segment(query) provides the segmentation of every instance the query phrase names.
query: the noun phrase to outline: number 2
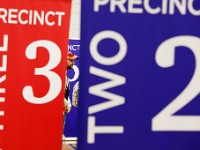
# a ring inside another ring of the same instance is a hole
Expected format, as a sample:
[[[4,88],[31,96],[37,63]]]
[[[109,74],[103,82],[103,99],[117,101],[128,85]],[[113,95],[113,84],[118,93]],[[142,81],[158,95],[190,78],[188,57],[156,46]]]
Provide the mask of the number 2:
[[[51,101],[56,98],[59,94],[61,90],[62,86],[62,82],[60,76],[51,70],[58,66],[61,60],[61,52],[59,47],[54,43],[50,41],[44,40],[38,40],[40,41],[31,42],[26,49],[26,57],[30,59],[36,59],[37,49],[39,47],[45,47],[46,49],[49,53],[49,60],[45,67],[39,68],[35,68],[35,75],[42,75],[46,77],[49,81],[49,89],[46,95],[42,97],[35,97],[34,95],[32,86],[25,86],[22,92],[24,99],[29,102],[35,104],[42,104],[47,103]]]
[[[189,83],[181,93],[169,104],[155,116],[152,120],[152,130],[155,131],[200,131],[200,116],[184,115],[174,115],[174,114],[185,106],[195,98],[200,92],[200,38],[192,36],[178,36],[167,40],[160,45],[157,50],[155,58],[157,63],[160,67],[167,68],[173,66],[175,62],[175,48],[179,46],[184,46],[190,49],[194,54],[196,64],[194,73]]]

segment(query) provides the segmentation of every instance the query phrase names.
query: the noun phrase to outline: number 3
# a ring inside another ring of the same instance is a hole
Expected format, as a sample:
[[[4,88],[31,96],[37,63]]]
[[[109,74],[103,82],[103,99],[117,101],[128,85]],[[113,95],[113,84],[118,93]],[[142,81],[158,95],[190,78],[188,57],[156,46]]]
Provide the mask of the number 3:
[[[61,52],[59,47],[54,43],[50,41],[44,40],[38,40],[40,41],[36,41],[28,45],[28,46],[26,49],[26,57],[30,59],[36,59],[37,49],[39,47],[45,47],[46,49],[49,53],[49,60],[46,66],[45,66],[41,68],[35,68],[35,75],[42,75],[48,78],[50,85],[49,84],[49,89],[46,95],[42,97],[35,97],[34,95],[32,86],[25,86],[22,92],[24,99],[29,102],[35,104],[42,104],[47,103],[51,101],[57,97],[61,90],[62,84],[61,77],[60,79],[59,75],[52,71],[51,70],[58,66],[61,60]]]
[[[157,63],[161,67],[165,68],[173,66],[175,62],[175,48],[179,46],[183,46],[187,47],[194,53],[196,64],[195,70],[192,78],[190,82],[182,92],[169,104],[152,119],[152,130],[155,131],[200,131],[200,116],[195,116],[187,115],[183,116],[177,115],[172,115],[174,114],[181,109],[195,98],[200,92],[200,48],[200,38],[192,36],[178,36],[165,41],[158,47],[155,58]]]

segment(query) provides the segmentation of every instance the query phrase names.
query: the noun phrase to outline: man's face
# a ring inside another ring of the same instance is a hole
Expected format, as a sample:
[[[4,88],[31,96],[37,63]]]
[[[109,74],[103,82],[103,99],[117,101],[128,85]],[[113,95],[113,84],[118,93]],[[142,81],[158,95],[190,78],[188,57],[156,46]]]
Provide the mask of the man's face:
[[[75,64],[74,60],[67,59],[67,69],[72,69],[74,64]]]

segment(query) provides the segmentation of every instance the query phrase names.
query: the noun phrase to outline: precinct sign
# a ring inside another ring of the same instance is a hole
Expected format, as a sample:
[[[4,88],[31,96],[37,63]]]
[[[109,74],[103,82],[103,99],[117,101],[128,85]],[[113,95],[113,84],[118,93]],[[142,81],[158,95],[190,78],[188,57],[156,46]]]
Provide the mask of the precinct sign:
[[[81,132],[79,135],[79,150],[97,150],[123,149],[152,150],[186,150],[191,149],[198,150],[200,145],[198,140],[200,136],[200,98],[199,94],[200,88],[199,72],[200,58],[200,33],[199,31],[200,1],[196,0],[95,0],[90,2],[82,1],[81,47],[84,51],[81,55],[81,59],[80,70],[81,74],[80,79],[80,96],[82,100],[80,103],[80,118]]]
[[[78,114],[79,107],[78,104],[79,100],[78,98],[78,102],[74,101],[74,97],[73,95],[74,91],[79,84],[79,77],[80,71],[79,63],[80,57],[79,58],[79,59],[75,61],[75,64],[73,65],[73,69],[68,70],[67,74],[69,78],[70,84],[70,97],[72,104],[72,108],[69,115],[66,116],[66,121],[67,123],[65,125],[64,132],[67,138],[69,137],[71,138],[73,137],[77,138],[78,136],[78,125],[79,127]],[[80,56],[80,45],[80,40],[74,39],[69,39],[68,42],[68,51],[70,51],[74,54],[78,56]]]
[[[53,1],[51,0],[45,1],[31,0],[27,1],[7,0],[0,0],[0,83],[0,149],[5,150],[18,149],[23,150],[27,149],[32,150],[38,150],[51,149],[49,150],[61,149],[63,122],[63,101],[66,64],[66,56],[68,43],[66,43],[66,39],[68,39],[69,27],[69,21],[71,1],[69,0],[64,1],[60,0]]]

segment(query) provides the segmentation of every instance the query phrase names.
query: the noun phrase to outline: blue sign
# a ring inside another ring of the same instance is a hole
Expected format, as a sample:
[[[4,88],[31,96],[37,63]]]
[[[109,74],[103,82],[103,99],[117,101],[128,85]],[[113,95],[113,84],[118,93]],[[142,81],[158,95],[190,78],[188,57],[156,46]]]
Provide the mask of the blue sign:
[[[67,137],[77,137],[78,135],[78,104],[74,104],[73,95],[74,90],[75,88],[79,83],[79,73],[80,75],[79,66],[79,59],[77,60],[75,60],[75,64],[71,70],[68,70],[68,74],[70,82],[70,97],[72,105],[72,107],[70,113],[66,114],[66,118],[64,130],[64,135]],[[74,54],[78,56],[80,56],[80,40],[70,39],[69,38],[68,51],[70,51]]]
[[[80,116],[79,149],[82,150],[177,150],[200,150],[200,139],[200,74],[200,23],[199,19],[200,13],[200,0],[194,0],[100,0],[86,1],[82,0],[81,27],[81,50],[82,48],[80,70],[81,74],[80,79],[80,96],[82,100],[80,103]]]

